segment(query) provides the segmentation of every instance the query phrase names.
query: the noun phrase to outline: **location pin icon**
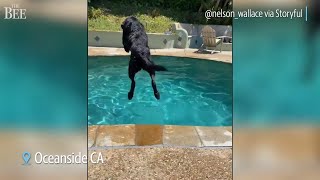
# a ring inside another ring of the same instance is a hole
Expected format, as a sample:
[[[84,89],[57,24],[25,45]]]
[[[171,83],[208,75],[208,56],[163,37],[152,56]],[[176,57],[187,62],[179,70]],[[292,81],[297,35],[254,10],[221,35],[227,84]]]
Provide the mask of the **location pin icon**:
[[[24,152],[22,155],[22,157],[24,161],[24,165],[27,165],[29,161],[31,156],[29,152]]]

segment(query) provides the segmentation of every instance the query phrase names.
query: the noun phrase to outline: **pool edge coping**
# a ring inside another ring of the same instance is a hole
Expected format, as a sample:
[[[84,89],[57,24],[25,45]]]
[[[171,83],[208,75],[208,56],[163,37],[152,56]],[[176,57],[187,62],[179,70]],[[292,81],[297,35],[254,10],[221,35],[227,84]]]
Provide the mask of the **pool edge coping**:
[[[232,130],[232,126],[194,126],[160,125],[151,125],[154,126],[158,126],[162,128],[162,141],[159,145],[158,143],[142,146],[135,145],[136,129],[135,131],[136,124],[126,124],[124,125],[92,125],[88,126],[88,150],[101,149],[144,147],[152,146],[153,147],[174,147],[197,148],[216,148],[220,147],[232,148],[232,138],[233,134]],[[142,126],[149,126],[147,125],[139,125]]]
[[[195,53],[199,50],[197,49],[179,49],[174,48],[170,49],[151,49],[150,51],[152,55],[157,56],[166,56],[179,57],[183,57],[197,59],[209,60],[227,63],[232,64],[232,52],[228,51],[224,51],[211,54],[203,53]],[[91,57],[95,57],[100,56],[102,57],[107,56],[105,57],[112,56],[129,56],[129,53],[125,52],[123,48],[102,47],[98,47],[88,46],[88,56]]]

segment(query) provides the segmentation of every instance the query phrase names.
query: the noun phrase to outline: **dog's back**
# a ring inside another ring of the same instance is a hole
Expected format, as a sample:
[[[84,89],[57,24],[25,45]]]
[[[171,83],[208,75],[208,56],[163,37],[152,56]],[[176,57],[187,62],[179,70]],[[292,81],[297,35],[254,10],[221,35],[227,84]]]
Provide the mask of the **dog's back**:
[[[148,37],[146,33],[143,25],[139,22],[137,18],[133,17],[128,17],[123,23],[121,26],[123,30],[123,36],[122,38],[125,51],[127,52],[131,51],[132,60],[135,61],[138,66],[145,70],[149,72],[152,71],[164,71],[167,69],[161,66],[157,65],[156,65],[151,61],[151,57],[150,50],[148,44]]]
[[[129,52],[132,47],[134,48],[138,46],[147,47],[148,47],[149,50],[148,43],[148,37],[145,31],[143,24],[140,23],[137,18],[133,17],[128,17],[123,23],[121,26],[123,30],[123,34],[122,41],[126,52]]]

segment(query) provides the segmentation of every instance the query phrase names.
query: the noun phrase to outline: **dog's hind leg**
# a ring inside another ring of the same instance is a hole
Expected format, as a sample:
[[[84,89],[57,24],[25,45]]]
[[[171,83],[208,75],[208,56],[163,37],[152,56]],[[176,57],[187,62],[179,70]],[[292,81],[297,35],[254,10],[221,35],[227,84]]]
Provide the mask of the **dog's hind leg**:
[[[160,98],[160,94],[157,89],[155,81],[155,71],[150,71],[152,72],[149,72],[151,79],[152,87],[154,92],[154,96],[157,97],[155,98],[159,100]]]
[[[141,70],[141,68],[137,67],[132,60],[130,60],[129,67],[129,77],[131,80],[131,84],[130,91],[128,93],[128,99],[131,100],[133,98],[135,86],[135,74]]]
[[[136,72],[132,69],[134,69],[130,64],[129,66],[129,77],[131,80],[131,84],[130,91],[128,93],[128,98],[130,101],[133,97],[135,86],[135,80],[134,80]]]
[[[135,74],[129,74],[129,78],[131,79],[131,87],[129,92],[128,93],[128,98],[130,101],[133,97],[135,86],[135,79],[134,81]]]

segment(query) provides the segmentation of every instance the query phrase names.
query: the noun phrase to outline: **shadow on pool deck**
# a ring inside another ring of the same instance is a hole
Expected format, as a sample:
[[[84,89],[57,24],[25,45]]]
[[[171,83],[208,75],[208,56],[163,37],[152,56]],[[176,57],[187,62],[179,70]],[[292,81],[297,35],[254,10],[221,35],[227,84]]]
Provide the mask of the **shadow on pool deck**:
[[[198,49],[151,49],[151,54],[154,55],[168,56],[185,57],[202,59],[219,61],[228,63],[232,63],[232,53],[231,51],[227,51],[219,52],[213,54],[203,53],[197,53]],[[100,47],[88,47],[88,56],[119,56],[124,55],[122,56],[127,56],[130,54],[125,52],[123,48]]]

